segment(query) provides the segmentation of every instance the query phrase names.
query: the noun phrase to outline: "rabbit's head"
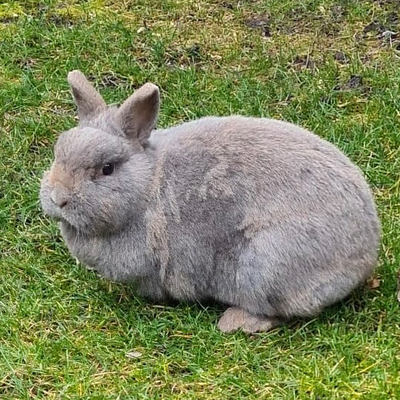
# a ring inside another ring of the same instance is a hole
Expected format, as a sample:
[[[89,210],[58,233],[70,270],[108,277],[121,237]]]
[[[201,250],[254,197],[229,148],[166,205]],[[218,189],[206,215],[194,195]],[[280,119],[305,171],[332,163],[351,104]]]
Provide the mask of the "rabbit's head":
[[[148,137],[156,123],[159,106],[159,90],[155,85],[148,83],[139,89],[119,107],[108,107],[101,96],[79,71],[73,71],[67,77],[78,108],[79,126],[61,134],[55,146],[55,158],[50,170],[45,173],[42,180],[40,197],[44,212],[50,216],[63,222],[81,234],[94,235],[122,229],[124,225],[130,223],[144,205],[146,200],[146,191],[151,173],[151,164],[150,155],[144,151]]]

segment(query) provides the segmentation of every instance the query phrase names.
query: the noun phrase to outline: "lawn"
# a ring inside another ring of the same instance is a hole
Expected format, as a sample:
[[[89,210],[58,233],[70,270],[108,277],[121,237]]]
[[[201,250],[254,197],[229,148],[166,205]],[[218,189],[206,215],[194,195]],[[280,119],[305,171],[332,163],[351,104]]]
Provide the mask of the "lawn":
[[[242,0],[135,0],[107,1],[9,0],[0,4],[0,399],[341,399],[400,399],[400,311],[396,299],[396,278],[400,257],[400,2],[396,0]],[[129,287],[113,284],[86,270],[69,255],[55,224],[42,215],[38,200],[39,179],[52,160],[52,147],[59,133],[75,125],[75,109],[66,80],[67,71],[78,68],[87,74],[109,103],[119,103],[142,84],[150,80],[161,88],[162,102],[159,126],[167,126],[207,115],[239,114],[272,117],[300,124],[337,145],[362,169],[374,192],[382,222],[383,236],[379,264],[373,281],[353,293],[351,297],[310,321],[296,321],[267,333],[250,336],[240,333],[224,335],[214,327],[222,308],[195,304],[169,305],[151,304],[137,297]]]

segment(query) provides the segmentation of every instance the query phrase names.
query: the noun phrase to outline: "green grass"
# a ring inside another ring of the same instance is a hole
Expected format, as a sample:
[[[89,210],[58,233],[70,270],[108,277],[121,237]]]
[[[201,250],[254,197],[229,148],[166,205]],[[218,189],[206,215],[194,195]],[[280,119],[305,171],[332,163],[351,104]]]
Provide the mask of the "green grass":
[[[400,36],[384,39],[379,35],[386,30],[400,32],[400,3],[395,0],[273,0],[267,1],[199,0],[107,1],[10,0],[0,3],[0,394],[0,399],[339,399],[400,399],[400,312],[395,297],[400,245]],[[159,124],[164,126],[206,115],[239,114],[276,117],[304,125],[339,146],[364,172],[375,193],[383,228],[383,240],[376,277],[381,282],[378,289],[362,288],[312,321],[298,321],[252,338],[241,333],[223,336],[214,326],[222,309],[197,305],[152,305],[134,296],[130,289],[101,279],[77,265],[61,241],[57,227],[42,215],[38,201],[39,179],[52,159],[52,147],[59,132],[75,125],[75,110],[66,81],[66,73],[79,68],[91,77],[108,102],[121,102],[138,86],[150,80],[160,85],[163,101]]]

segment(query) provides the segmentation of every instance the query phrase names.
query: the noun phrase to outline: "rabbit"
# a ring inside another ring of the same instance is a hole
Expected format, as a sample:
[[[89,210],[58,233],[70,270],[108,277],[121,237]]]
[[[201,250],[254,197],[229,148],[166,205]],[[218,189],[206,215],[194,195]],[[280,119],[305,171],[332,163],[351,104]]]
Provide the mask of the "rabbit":
[[[166,129],[156,129],[160,98],[158,87],[151,83],[144,84],[120,106],[107,106],[102,97],[79,70],[68,73],[68,81],[78,109],[79,125],[60,135],[55,146],[55,159],[49,171],[45,172],[41,182],[40,196],[43,212],[59,222],[61,233],[71,253],[81,262],[105,278],[135,285],[138,294],[157,302],[171,300],[221,303],[226,309],[216,325],[223,332],[241,331],[252,333],[269,330],[294,318],[314,317],[326,307],[344,298],[371,275],[377,262],[380,239],[380,225],[372,194],[359,169],[336,147],[307,130],[290,123],[271,119],[239,116],[205,117]]]

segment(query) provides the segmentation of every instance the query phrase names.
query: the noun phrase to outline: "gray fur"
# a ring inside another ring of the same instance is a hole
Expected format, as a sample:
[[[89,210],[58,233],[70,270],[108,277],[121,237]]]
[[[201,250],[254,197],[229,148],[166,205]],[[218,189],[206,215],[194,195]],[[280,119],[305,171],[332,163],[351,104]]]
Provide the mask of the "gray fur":
[[[79,71],[71,71],[68,75],[68,81],[70,85],[73,96],[78,106],[78,113],[81,120],[89,119],[99,113],[103,111],[108,107],[101,96],[87,80],[83,74]]]
[[[159,95],[153,84],[140,89],[118,109],[97,107],[97,114],[86,104],[101,104],[87,81],[80,87],[88,89],[76,96],[81,122],[79,126],[62,134],[55,147],[55,160],[51,170],[43,176],[40,200],[45,213],[60,221],[61,232],[70,250],[79,260],[112,280],[136,283],[139,294],[158,300],[169,297],[180,300],[198,300],[212,299],[243,310],[249,315],[280,319],[317,314],[325,307],[343,298],[370,276],[376,264],[380,233],[380,227],[371,191],[357,167],[334,146],[306,130],[286,122],[237,116],[204,118],[168,129],[151,131],[157,117]],[[115,172],[108,177],[101,174],[102,165],[116,162]]]

